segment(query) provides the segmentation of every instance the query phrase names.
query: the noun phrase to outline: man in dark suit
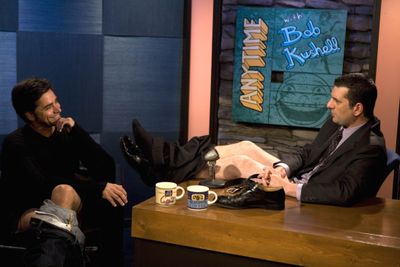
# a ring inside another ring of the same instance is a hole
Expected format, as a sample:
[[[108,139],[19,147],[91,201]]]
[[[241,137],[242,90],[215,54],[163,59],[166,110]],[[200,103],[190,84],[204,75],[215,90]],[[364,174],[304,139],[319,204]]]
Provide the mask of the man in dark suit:
[[[260,199],[264,197],[262,191],[266,192],[274,188],[283,187],[286,195],[294,197],[303,202],[311,202],[316,203],[347,206],[369,197],[375,196],[384,179],[383,174],[386,163],[386,151],[384,137],[380,130],[379,120],[373,114],[375,102],[377,97],[377,90],[373,81],[361,74],[348,74],[336,78],[327,107],[331,112],[331,116],[322,127],[315,140],[310,144],[303,147],[299,153],[288,158],[279,159],[268,153],[250,141],[243,141],[233,144],[217,146],[205,145],[193,138],[187,144],[179,145],[166,142],[158,142],[146,132],[135,119],[133,123],[133,130],[136,142],[124,142],[123,146],[126,157],[133,167],[141,172],[142,179],[149,182],[149,177],[155,178],[171,177],[176,183],[186,179],[197,178],[209,178],[209,174],[204,160],[207,156],[207,150],[214,150],[214,154],[219,156],[216,162],[215,179],[233,179],[239,177],[248,177],[260,174],[251,180],[261,185],[250,193],[229,198],[219,198],[217,202],[227,207],[237,208],[261,206],[272,207],[263,201],[262,205],[256,201],[249,201],[245,198]],[[197,162],[191,170],[196,170],[189,173],[181,170],[192,162]],[[161,170],[158,175],[148,175],[154,170]],[[142,170],[152,170],[146,173]],[[144,163],[149,163],[147,168]]]
[[[374,82],[360,74],[347,74],[336,79],[331,93],[331,97],[327,104],[327,108],[331,110],[331,116],[321,129],[313,143],[304,147],[296,156],[273,163],[273,168],[266,167],[263,172],[256,181],[270,187],[282,186],[288,196],[295,197],[303,202],[340,205],[351,205],[363,199],[376,195],[384,179],[383,174],[386,163],[386,153],[384,137],[380,130],[380,124],[378,119],[374,117],[373,111],[377,95],[377,90]],[[329,147],[339,130],[343,133],[339,141],[330,152]]]

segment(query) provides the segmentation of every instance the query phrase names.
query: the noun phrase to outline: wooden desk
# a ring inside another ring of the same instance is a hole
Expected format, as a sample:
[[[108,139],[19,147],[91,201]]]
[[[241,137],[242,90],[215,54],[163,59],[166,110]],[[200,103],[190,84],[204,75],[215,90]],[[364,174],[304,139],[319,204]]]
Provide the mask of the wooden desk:
[[[294,199],[287,197],[285,210],[281,211],[258,209],[231,210],[212,206],[205,211],[192,211],[186,208],[186,198],[184,197],[171,207],[162,207],[155,204],[153,197],[133,207],[132,217],[132,236],[135,240],[135,266],[225,266],[220,264],[210,265],[201,265],[202,260],[207,260],[207,256],[195,258],[194,250],[209,256],[219,254],[227,256],[239,257],[245,260],[254,260],[251,265],[238,264],[238,266],[263,266],[263,263],[279,263],[295,265],[318,266],[400,266],[400,200],[375,199],[351,208],[309,204],[301,204]],[[180,255],[172,263],[165,260],[172,258],[172,252],[180,252],[188,249],[190,258],[177,265]],[[162,248],[174,248],[162,256],[161,252]],[[185,188],[189,183],[196,183],[192,181],[182,184]],[[150,254],[144,252],[151,249]],[[228,262],[222,258],[221,262]],[[145,246],[146,241],[151,242]],[[161,260],[158,265],[156,260]],[[151,261],[151,265],[145,263]]]

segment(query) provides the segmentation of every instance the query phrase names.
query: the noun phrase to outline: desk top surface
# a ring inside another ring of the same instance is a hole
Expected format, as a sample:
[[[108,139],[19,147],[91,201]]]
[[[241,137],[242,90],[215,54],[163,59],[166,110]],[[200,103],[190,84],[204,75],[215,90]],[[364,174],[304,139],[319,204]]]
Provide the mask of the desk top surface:
[[[340,264],[360,266],[366,266],[379,264],[400,265],[400,201],[396,200],[376,198],[353,207],[340,207],[302,203],[290,197],[286,197],[285,210],[279,211],[260,209],[254,209],[232,210],[211,206],[205,211],[195,211],[187,209],[185,197],[177,201],[176,205],[168,207],[163,207],[156,204],[153,197],[133,207],[132,218],[132,236],[157,241],[262,259],[300,265],[311,265],[318,266],[323,262],[325,266],[334,266]],[[197,181],[190,181],[182,184],[183,188]]]

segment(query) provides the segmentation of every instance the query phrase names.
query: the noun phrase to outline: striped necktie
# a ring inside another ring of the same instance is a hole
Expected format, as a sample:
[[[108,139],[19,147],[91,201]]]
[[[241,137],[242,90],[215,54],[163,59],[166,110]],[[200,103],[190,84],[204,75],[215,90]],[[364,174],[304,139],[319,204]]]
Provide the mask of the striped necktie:
[[[330,144],[321,157],[318,163],[311,171],[301,174],[300,179],[296,178],[296,176],[293,180],[297,183],[301,183],[302,184],[307,183],[310,178],[323,166],[326,164],[327,160],[329,157],[335,150],[337,146],[342,138],[343,134],[343,127],[341,127],[338,131],[334,133],[334,134],[330,139]]]
[[[342,138],[343,134],[343,127],[341,127],[335,134],[331,141],[328,148],[324,154],[323,158],[322,156],[320,163],[322,160],[324,161],[329,157],[336,148]]]

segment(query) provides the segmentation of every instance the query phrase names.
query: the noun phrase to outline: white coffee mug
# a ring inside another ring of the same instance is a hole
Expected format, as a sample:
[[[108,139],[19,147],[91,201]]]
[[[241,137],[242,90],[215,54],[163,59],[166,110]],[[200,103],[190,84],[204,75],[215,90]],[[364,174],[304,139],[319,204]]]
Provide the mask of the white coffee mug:
[[[187,207],[192,210],[204,210],[208,208],[208,206],[213,204],[217,201],[218,197],[218,196],[215,192],[210,190],[207,186],[199,185],[192,185],[187,187],[188,200],[187,201]],[[209,200],[209,195],[213,195],[213,199]]]
[[[179,186],[175,183],[171,182],[158,182],[156,185],[155,193],[155,197],[156,203],[163,206],[168,206],[176,204],[176,200],[180,199],[184,196],[185,192],[185,190],[183,187]],[[179,195],[177,195],[177,191],[181,191]]]

